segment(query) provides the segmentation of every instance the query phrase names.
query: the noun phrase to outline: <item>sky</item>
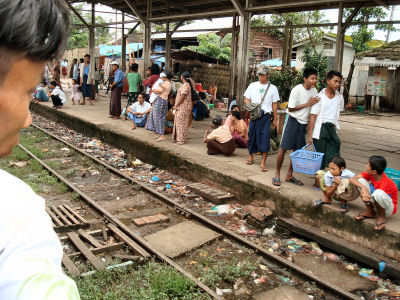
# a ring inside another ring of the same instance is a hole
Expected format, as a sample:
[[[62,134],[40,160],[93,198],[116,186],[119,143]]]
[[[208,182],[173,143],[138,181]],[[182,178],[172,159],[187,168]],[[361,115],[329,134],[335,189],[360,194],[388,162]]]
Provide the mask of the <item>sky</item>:
[[[204,28],[204,23],[208,23],[206,27],[208,28],[212,27],[219,28],[230,27],[232,23],[232,18],[214,18],[211,23],[204,20],[198,20],[193,24],[191,24],[190,29],[196,28],[197,23],[198,25]],[[338,9],[332,9],[330,10],[323,10],[329,23],[337,22],[338,16]],[[121,14],[116,18],[116,14],[96,13],[105,19],[109,21],[121,21]],[[399,30],[398,32],[391,32],[389,39],[389,41],[400,40],[400,23],[393,26]],[[386,40],[387,32],[379,31],[374,31],[374,39]],[[394,6],[393,20],[400,20],[400,6]],[[106,6],[100,5],[96,5],[96,10],[100,11],[115,12],[115,11]],[[354,29],[350,28],[345,32],[349,36]],[[125,26],[129,29],[135,24],[128,24]],[[120,29],[117,31],[118,37],[121,37],[121,31]],[[390,11],[387,11],[388,15],[387,20],[389,20]],[[110,29],[110,31],[115,33],[115,29]],[[131,18],[125,17],[125,20],[129,20]],[[336,32],[336,26],[333,30],[333,32]],[[330,31],[330,29],[326,28],[326,32]],[[372,29],[375,27],[371,26],[369,27]],[[266,15],[267,20],[269,15]],[[122,26],[118,24],[119,28]]]

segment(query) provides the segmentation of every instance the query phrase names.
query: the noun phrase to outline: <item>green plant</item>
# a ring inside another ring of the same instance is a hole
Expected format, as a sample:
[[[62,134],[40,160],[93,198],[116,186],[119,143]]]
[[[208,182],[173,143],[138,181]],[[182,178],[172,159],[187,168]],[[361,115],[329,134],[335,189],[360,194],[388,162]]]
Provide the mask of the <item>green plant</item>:
[[[296,72],[291,69],[286,69],[282,70],[273,70],[270,72],[269,81],[273,84],[278,88],[279,95],[282,102],[288,101],[291,90],[294,86],[296,83]]]
[[[318,73],[318,81],[316,87],[318,91],[326,87],[325,78],[328,71],[329,64],[328,63],[328,58],[324,55],[323,51],[318,51],[310,46],[304,50],[304,56],[300,58],[305,64],[303,69],[310,68],[315,69]],[[299,72],[295,81],[296,85],[297,84],[303,83],[302,72]]]

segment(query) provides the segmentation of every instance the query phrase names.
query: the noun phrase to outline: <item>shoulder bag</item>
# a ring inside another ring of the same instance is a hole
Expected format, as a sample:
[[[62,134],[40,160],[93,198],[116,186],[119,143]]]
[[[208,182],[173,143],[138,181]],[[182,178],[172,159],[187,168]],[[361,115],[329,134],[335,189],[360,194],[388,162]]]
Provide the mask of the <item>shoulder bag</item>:
[[[262,113],[261,111],[261,107],[264,101],[268,91],[270,87],[270,83],[269,83],[267,88],[266,91],[265,91],[261,101],[259,104],[255,103],[248,103],[244,105],[244,109],[245,109],[250,112],[250,120],[256,120],[260,118]]]

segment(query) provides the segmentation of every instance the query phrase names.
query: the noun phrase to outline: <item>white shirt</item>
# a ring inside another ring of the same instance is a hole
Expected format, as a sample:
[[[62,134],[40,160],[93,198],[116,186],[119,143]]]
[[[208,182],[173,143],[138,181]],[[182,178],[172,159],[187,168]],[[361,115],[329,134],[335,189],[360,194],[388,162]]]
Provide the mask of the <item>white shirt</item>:
[[[151,102],[152,104],[157,97],[159,95],[154,92],[153,91],[154,90],[158,89],[161,83],[162,85],[163,81],[160,77],[153,85],[152,87],[152,93],[151,94],[149,100],[150,104]]]
[[[312,98],[318,94],[317,88],[312,88],[308,90],[304,88],[303,84],[299,84],[293,88],[290,94],[288,105],[289,108],[295,108],[295,107],[306,103]],[[296,119],[299,123],[304,124],[308,124],[311,107],[309,106],[304,108],[297,111],[288,112],[289,115]]]
[[[136,102],[130,106],[130,108],[133,112],[142,113],[143,113],[149,110],[151,107],[150,103],[144,101],[143,105],[140,105],[139,101]]]
[[[325,93],[326,89],[323,89],[319,94],[321,100],[311,108],[311,114],[318,115],[315,125],[313,133],[313,138],[319,139],[322,124],[327,122],[332,123],[336,126],[337,131],[340,130],[339,119],[340,112],[344,110],[344,99],[342,95],[338,91],[337,90],[333,99],[328,98]]]
[[[29,186],[17,178],[0,169],[0,188],[1,192],[0,207],[0,299],[60,299],[71,300],[80,299],[75,283],[62,272],[61,263],[63,251],[59,240],[52,227],[51,220],[45,210],[45,203],[44,199],[35,194]]]
[[[66,97],[63,91],[61,90],[59,86],[57,86],[52,90],[51,94],[54,95],[58,95],[61,100],[61,101],[64,105],[66,101]]]
[[[331,173],[330,171],[329,171],[325,173],[324,177],[325,185],[330,187],[332,186],[334,181],[334,177]],[[347,169],[344,169],[339,177],[341,179],[349,179],[355,176],[355,174],[351,171]]]
[[[244,95],[247,99],[251,100],[252,103],[261,103],[262,98],[267,88],[269,83],[265,84],[262,84],[258,81],[250,84],[246,90]],[[275,85],[271,84],[269,89],[262,105],[261,108],[264,112],[265,113],[271,113],[272,111],[272,103],[280,101],[279,100],[279,95],[278,90]]]

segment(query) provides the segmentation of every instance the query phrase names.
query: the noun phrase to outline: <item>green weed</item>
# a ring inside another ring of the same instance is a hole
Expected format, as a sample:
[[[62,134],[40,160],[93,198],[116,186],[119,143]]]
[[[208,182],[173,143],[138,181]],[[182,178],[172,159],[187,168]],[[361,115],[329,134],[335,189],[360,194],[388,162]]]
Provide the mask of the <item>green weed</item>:
[[[82,299],[146,299],[150,300],[173,299],[182,299],[186,300],[193,299],[210,299],[206,294],[199,292],[195,284],[171,267],[152,262],[149,263],[136,269],[133,267],[128,267],[99,272],[93,275],[82,278],[76,278],[77,285]]]

